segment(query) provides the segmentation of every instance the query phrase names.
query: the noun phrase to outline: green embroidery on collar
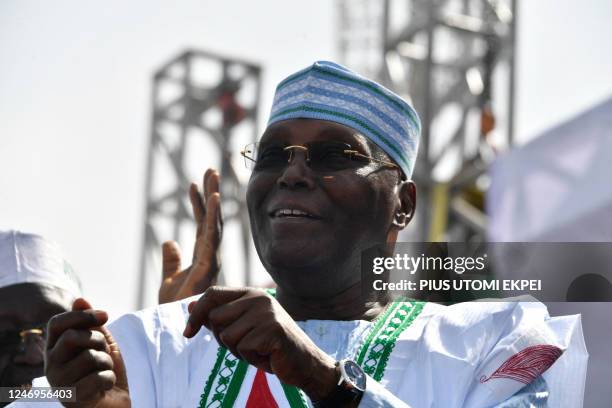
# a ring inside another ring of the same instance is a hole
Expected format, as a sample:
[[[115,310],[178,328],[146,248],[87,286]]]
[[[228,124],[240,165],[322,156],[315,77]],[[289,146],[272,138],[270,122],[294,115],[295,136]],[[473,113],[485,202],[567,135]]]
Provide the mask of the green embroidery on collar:
[[[245,360],[239,360],[238,364],[232,378],[226,395],[223,401],[223,406],[233,407],[247,372],[249,365]]]
[[[389,359],[398,337],[418,316],[424,307],[425,302],[399,300],[392,303],[387,308],[375,321],[357,355],[357,362],[367,374],[377,381],[382,379]],[[235,357],[224,346],[219,346],[216,361],[212,371],[206,382],[199,406],[201,408],[217,407],[224,408],[233,406],[240,390],[249,366],[246,362]],[[307,408],[306,396],[303,391],[294,386],[287,385],[281,382],[282,387],[286,398],[292,408]],[[275,289],[265,289],[268,294],[275,296]],[[212,388],[216,383],[215,392],[209,402]]]
[[[363,364],[366,353],[374,339],[380,334],[385,324],[388,320],[390,315],[400,306],[400,302],[392,302],[386,309],[375,321],[358,353],[356,363],[363,367]]]
[[[220,370],[221,364],[223,363],[225,355],[227,354],[227,349],[223,347],[219,347],[217,353],[217,358],[214,366],[207,380],[205,385],[203,394],[201,396],[199,407],[204,408],[206,407],[206,402],[210,393],[213,383]]]
[[[235,401],[237,397],[248,368],[248,364],[244,361],[237,358],[224,347],[218,347],[217,358],[214,367],[206,382],[205,388],[200,400],[199,408],[220,407],[233,407]],[[215,386],[213,395],[209,403],[209,397],[213,386]]]
[[[281,382],[282,387],[285,395],[289,403],[290,407],[295,408],[308,408],[308,405],[306,401],[306,397],[303,391],[297,387],[288,385]]]
[[[395,307],[388,310],[385,323],[378,332],[373,337],[371,343],[365,343],[360,356],[363,360],[357,362],[363,369],[366,374],[370,375],[375,381],[380,381],[384,375],[387,364],[398,337],[414,320],[421,312],[424,306],[423,302],[401,302]]]

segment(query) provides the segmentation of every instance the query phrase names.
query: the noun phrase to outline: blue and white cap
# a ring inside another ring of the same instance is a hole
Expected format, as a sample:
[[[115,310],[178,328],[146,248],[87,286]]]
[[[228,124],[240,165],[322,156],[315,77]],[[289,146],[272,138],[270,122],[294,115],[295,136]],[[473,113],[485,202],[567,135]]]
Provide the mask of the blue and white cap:
[[[342,124],[354,129],[372,141],[390,156],[400,167],[407,178],[411,177],[416,158],[421,128],[420,120],[415,110],[399,96],[377,83],[361,76],[338,64],[327,61],[317,61],[312,66],[294,73],[279,83],[276,90],[268,125],[288,119],[302,118],[326,120]]]

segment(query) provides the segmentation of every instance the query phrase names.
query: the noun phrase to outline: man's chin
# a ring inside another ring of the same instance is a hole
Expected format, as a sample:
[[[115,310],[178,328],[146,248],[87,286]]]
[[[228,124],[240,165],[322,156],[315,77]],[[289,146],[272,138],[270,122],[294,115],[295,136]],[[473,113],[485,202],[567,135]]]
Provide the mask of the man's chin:
[[[266,264],[273,270],[310,269],[328,263],[329,259],[329,249],[324,249],[318,245],[314,248],[312,240],[303,243],[295,241],[275,243],[269,247],[266,256]]]

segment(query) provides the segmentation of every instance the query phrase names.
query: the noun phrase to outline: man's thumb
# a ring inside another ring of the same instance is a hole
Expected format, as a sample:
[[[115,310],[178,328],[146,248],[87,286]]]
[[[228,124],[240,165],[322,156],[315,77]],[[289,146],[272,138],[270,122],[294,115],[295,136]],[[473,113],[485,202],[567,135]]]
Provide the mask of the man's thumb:
[[[72,311],[78,311],[92,309],[94,308],[91,305],[86,299],[82,298],[77,298],[73,303],[72,307]]]

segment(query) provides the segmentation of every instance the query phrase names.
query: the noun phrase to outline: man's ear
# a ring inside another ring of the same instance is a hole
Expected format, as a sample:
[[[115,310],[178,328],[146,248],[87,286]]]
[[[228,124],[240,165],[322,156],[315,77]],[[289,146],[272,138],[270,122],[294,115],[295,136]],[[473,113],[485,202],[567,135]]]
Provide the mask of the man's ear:
[[[414,182],[410,180],[402,181],[398,186],[398,204],[393,220],[393,226],[397,228],[398,231],[406,227],[413,217],[416,209],[416,186]]]

